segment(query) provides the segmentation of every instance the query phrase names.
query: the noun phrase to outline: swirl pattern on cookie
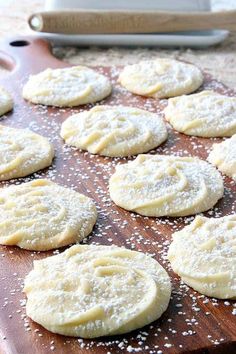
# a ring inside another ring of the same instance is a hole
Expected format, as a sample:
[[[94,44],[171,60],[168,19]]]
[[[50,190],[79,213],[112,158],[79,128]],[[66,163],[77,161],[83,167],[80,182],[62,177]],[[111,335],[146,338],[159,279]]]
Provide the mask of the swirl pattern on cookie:
[[[54,150],[52,145],[46,138],[27,129],[16,129],[0,125],[0,180],[6,180],[19,177],[23,177],[42,169],[51,165],[54,154]]]
[[[203,81],[203,76],[200,70],[194,65],[182,62],[173,59],[161,58],[145,61],[135,64],[126,66],[121,73],[119,77],[118,82],[129,91],[136,94],[148,97],[159,98],[165,98],[172,97],[193,92],[199,88]]]
[[[60,69],[51,69],[49,68],[38,74],[30,76],[28,81],[23,88],[23,97],[33,103],[61,107],[70,107],[95,102],[101,100],[106,97],[111,93],[111,85],[108,79],[103,75],[85,66],[76,66]]]
[[[236,134],[231,137],[231,138],[226,140],[221,143],[217,144],[213,144],[213,148],[208,157],[208,161],[214,165],[223,173],[232,178],[236,181]]]
[[[96,106],[90,110],[79,113],[70,117],[62,124],[61,135],[67,144],[86,150],[94,154],[98,154],[111,157],[120,156],[126,156],[140,153],[148,151],[156,147],[166,140],[167,136],[167,130],[163,121],[159,115],[142,110],[137,108],[121,106]]]
[[[159,263],[149,256],[141,253],[114,246],[76,245],[58,255],[34,262],[34,268],[25,279],[24,291],[27,296],[26,312],[30,318],[52,332],[65,335],[89,338],[126,333],[150,323],[160,317],[167,307],[170,299],[171,288],[169,276]]]
[[[236,133],[236,98],[223,95],[213,91],[202,91],[202,92],[186,96],[172,98],[168,100],[168,105],[164,111],[166,120],[170,122],[174,129],[184,134],[203,137],[216,137],[231,136]]]
[[[209,209],[214,206],[219,199],[223,196],[223,183],[221,175],[213,166],[206,162],[195,157],[181,157],[170,155],[150,155],[140,155],[133,161],[126,164],[118,165],[115,172],[111,177],[109,183],[109,187],[111,199],[119,206],[125,209],[147,216],[183,216],[195,214]]]
[[[13,106],[13,100],[10,94],[1,86],[0,87],[0,116],[3,115],[8,112],[12,110]]]
[[[70,189],[61,186],[48,180],[43,179],[40,179],[19,185],[7,187],[0,190],[0,244],[7,245],[16,245],[22,248],[32,250],[42,251],[56,248],[80,241],[90,233],[96,221],[97,214],[95,205],[91,199]]]
[[[174,271],[178,274],[185,283],[202,294],[213,297],[224,299],[236,298],[236,214],[219,218],[209,218],[197,216],[193,222],[180,231],[173,234],[173,241],[170,246],[168,253],[168,258]]]

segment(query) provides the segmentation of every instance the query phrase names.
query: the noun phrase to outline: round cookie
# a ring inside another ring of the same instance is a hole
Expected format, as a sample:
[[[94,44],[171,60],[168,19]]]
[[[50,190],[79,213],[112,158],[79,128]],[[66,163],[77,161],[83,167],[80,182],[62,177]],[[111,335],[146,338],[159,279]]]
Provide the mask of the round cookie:
[[[231,136],[236,133],[236,98],[223,95],[213,91],[202,91],[202,92],[186,96],[172,98],[168,100],[168,105],[164,111],[166,120],[170,122],[174,129],[184,134],[203,137],[216,137]]]
[[[236,214],[219,218],[209,218],[197,216],[193,222],[180,231],[173,234],[173,241],[170,246],[168,253],[168,258],[174,271],[178,274],[185,283],[202,294],[213,297],[223,299],[236,299]]]
[[[226,140],[221,143],[217,144],[213,144],[213,148],[208,157],[208,161],[214,165],[223,173],[232,178],[236,181],[236,134],[231,137],[231,138]]]
[[[173,59],[159,58],[158,59],[145,61],[135,64],[126,66],[121,73],[119,77],[118,82],[129,91],[135,94],[156,98],[166,98],[186,94],[193,92],[199,88],[203,81],[203,76],[200,70],[194,65],[182,62]]]
[[[118,165],[115,172],[110,178],[109,185],[110,195],[115,204],[127,210],[134,211],[142,215],[149,216],[185,216],[195,214],[212,208],[223,195],[223,181],[221,175],[213,166],[206,162],[195,157],[181,157],[170,155],[150,155],[140,155],[133,161],[126,164]]]
[[[49,68],[35,75],[31,75],[28,80],[23,89],[23,97],[33,103],[61,107],[71,107],[99,101],[108,96],[111,92],[111,85],[108,79],[103,75],[85,66],[76,66],[60,69],[51,69]]]
[[[27,296],[26,313],[33,320],[52,332],[72,336],[87,338],[93,338],[108,335],[123,334],[144,326],[159,318],[167,308],[170,299],[171,287],[169,276],[157,261],[145,254],[114,246],[76,245],[58,255],[40,260],[34,262],[34,268],[25,279],[24,291]]]
[[[62,124],[61,135],[67,144],[89,151],[91,153],[114,157],[127,156],[146,152],[156,147],[166,140],[167,136],[167,130],[163,121],[159,115],[143,110],[137,108],[121,106],[96,106],[90,110],[79,113],[70,117]]]
[[[70,189],[64,187],[45,179],[40,179],[30,182],[21,184],[0,189],[0,244],[7,245],[16,245],[22,248],[30,250],[43,251],[61,247],[72,243],[79,242],[90,233],[96,221],[97,214],[95,205],[91,199]]]
[[[13,106],[13,100],[10,94],[1,86],[0,87],[0,116],[3,115],[8,112],[12,110]]]
[[[54,154],[54,150],[52,145],[46,138],[27,129],[16,129],[0,125],[0,180],[6,180],[14,178],[26,176],[51,165]]]

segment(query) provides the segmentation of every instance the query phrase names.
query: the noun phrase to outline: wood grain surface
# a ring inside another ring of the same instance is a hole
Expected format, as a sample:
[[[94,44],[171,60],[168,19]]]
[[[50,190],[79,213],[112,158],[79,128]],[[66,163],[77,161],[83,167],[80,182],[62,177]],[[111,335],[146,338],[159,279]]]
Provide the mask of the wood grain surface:
[[[55,147],[56,155],[52,166],[29,177],[1,183],[1,187],[30,180],[34,178],[46,177],[91,197],[95,200],[98,208],[99,216],[93,232],[84,242],[103,244],[113,244],[150,253],[165,267],[172,279],[172,296],[168,309],[159,320],[144,328],[126,335],[86,340],[61,336],[49,332],[25,316],[25,297],[22,291],[23,278],[32,268],[33,261],[50,255],[54,252],[35,252],[25,251],[15,247],[0,246],[0,353],[11,354],[84,353],[95,353],[99,354],[135,352],[144,353],[168,353],[172,354],[183,353],[236,353],[236,316],[232,315],[236,304],[232,301],[222,301],[205,297],[185,286],[171,270],[169,264],[165,258],[172,232],[180,229],[191,221],[194,217],[176,218],[151,218],[139,216],[116,207],[110,200],[108,190],[108,180],[117,163],[123,163],[132,158],[104,158],[71,148],[65,145],[59,135],[61,123],[72,113],[87,109],[92,105],[69,109],[38,106],[25,102],[21,97],[22,86],[26,81],[29,74],[36,73],[48,67],[55,68],[69,66],[50,55],[50,45],[39,39],[18,39],[7,41],[1,45],[0,63],[13,71],[10,74],[1,78],[0,81],[13,95],[15,103],[13,111],[0,119],[1,124],[13,127],[28,128],[49,138]],[[175,132],[169,127],[169,137],[166,143],[151,152],[165,154],[175,153],[182,156],[191,155],[206,159],[210,148],[215,141],[221,141],[221,139],[206,139],[186,136]],[[121,68],[113,67],[96,67],[95,69],[111,78],[114,88],[111,96],[99,103],[131,105],[160,113],[166,104],[166,100],[156,100],[139,97],[127,92],[116,83],[117,76]],[[235,212],[236,188],[235,183],[229,178],[224,178],[225,192],[223,199],[211,210],[205,213],[206,216],[222,216]],[[210,88],[229,95],[236,95],[232,91],[205,74],[204,88]]]

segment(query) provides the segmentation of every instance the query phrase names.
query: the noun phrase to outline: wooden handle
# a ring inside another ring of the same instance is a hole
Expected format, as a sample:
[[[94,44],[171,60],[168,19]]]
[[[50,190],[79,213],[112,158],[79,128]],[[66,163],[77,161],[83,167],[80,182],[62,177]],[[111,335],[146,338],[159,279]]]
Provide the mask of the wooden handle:
[[[74,34],[107,34],[132,33],[172,32],[194,30],[221,29],[236,30],[236,10],[217,12],[192,12],[188,13],[152,11],[147,11],[117,10],[113,11],[107,10],[94,10],[74,9],[76,10],[64,11],[42,12],[33,14],[29,19],[29,24],[32,29],[36,31],[53,33]]]
[[[66,67],[70,65],[62,61],[53,56],[50,43],[42,39],[31,36],[19,36],[15,37],[10,37],[3,39],[0,43],[0,64],[5,68],[10,71],[10,75],[16,77],[16,79],[27,76],[30,74],[33,74],[53,65],[53,67]],[[5,84],[6,86],[11,83],[7,79]],[[31,63],[29,67],[29,62]]]

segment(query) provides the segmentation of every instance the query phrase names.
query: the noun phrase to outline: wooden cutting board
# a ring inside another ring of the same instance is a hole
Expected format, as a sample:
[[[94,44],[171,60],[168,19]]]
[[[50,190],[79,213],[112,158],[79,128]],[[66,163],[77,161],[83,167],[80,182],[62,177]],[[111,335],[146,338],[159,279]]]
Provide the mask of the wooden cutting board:
[[[0,81],[13,95],[15,104],[13,111],[0,119],[1,124],[13,127],[28,128],[49,138],[56,148],[56,157],[52,166],[29,177],[1,183],[1,187],[30,180],[34,178],[46,177],[91,197],[96,201],[99,213],[99,217],[93,233],[85,242],[112,245],[113,244],[150,253],[165,267],[172,279],[172,296],[168,309],[159,320],[144,328],[126,335],[92,340],[84,340],[57,335],[49,332],[26,317],[24,305],[25,297],[22,291],[23,278],[32,268],[33,261],[51,255],[52,252],[35,252],[25,251],[15,247],[0,247],[0,277],[1,281],[0,300],[0,352],[6,354],[44,354],[53,352],[66,354],[83,353],[124,353],[129,352],[150,353],[232,353],[236,353],[236,317],[233,313],[235,303],[231,301],[222,301],[205,297],[185,286],[171,270],[169,264],[165,258],[172,232],[180,229],[191,221],[193,217],[179,218],[150,218],[139,216],[116,207],[110,200],[108,190],[108,180],[117,163],[125,163],[128,159],[122,158],[105,158],[79,151],[64,145],[59,133],[61,124],[70,114],[92,107],[89,105],[72,109],[49,108],[26,103],[21,96],[22,86],[26,81],[29,74],[34,74],[48,67],[54,68],[65,67],[70,65],[53,57],[48,43],[39,39],[21,38],[2,43],[1,48],[0,63],[12,71],[9,75],[2,77]],[[206,139],[186,136],[175,132],[170,127],[168,141],[150,153],[190,155],[206,159],[209,150],[213,143],[222,139]],[[133,95],[120,87],[116,82],[120,67],[95,67],[94,69],[108,76],[112,81],[114,89],[112,95],[101,103],[130,105],[161,113],[167,101],[148,99]],[[222,216],[235,212],[236,188],[235,183],[229,178],[224,178],[225,192],[223,199],[210,211],[205,213],[206,216]],[[204,88],[210,88],[229,95],[236,95],[236,93],[205,74]]]

